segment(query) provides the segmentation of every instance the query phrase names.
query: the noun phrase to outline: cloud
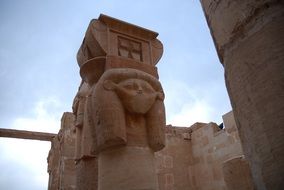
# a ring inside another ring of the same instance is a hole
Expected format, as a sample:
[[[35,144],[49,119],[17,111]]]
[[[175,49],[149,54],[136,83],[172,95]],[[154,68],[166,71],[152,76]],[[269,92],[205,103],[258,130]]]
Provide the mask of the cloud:
[[[1,138],[0,141],[0,146],[1,158],[0,166],[2,170],[0,177],[0,187],[5,189],[4,186],[11,190],[15,189],[47,189],[48,184],[47,161],[47,157],[51,146],[49,142],[31,140]],[[14,120],[9,128],[23,130],[52,132],[57,133],[60,127],[60,118],[62,114],[60,101],[55,97],[50,97],[46,98],[43,98],[34,105],[33,112],[33,116],[29,117],[19,117]]]
[[[206,101],[202,100],[196,100],[183,105],[179,112],[170,116],[169,117],[168,122],[174,125],[175,126],[190,126],[196,122],[210,122],[211,118],[212,120],[211,114],[212,116],[213,109]]]
[[[47,98],[43,98],[35,104],[35,106],[33,109],[33,113],[32,117],[19,117],[15,119],[12,123],[11,128],[16,129],[23,130],[27,130],[45,132],[50,132],[57,133],[59,129],[60,125],[60,118],[63,113],[62,112],[61,106],[62,106],[59,100],[55,97],[49,97]]]
[[[47,163],[47,159],[48,152],[50,148],[50,143],[48,142],[35,141],[31,140],[14,139],[0,138],[0,150],[1,154],[0,161],[1,172],[0,177],[0,185],[1,189],[7,189],[11,190],[26,189],[33,190],[43,189],[47,189],[48,182]]]
[[[225,96],[220,96],[219,90],[223,88],[221,85],[213,83],[205,89],[198,87],[189,87],[189,85],[184,82],[177,80],[172,79],[169,81],[164,81],[164,88],[166,95],[165,103],[166,107],[167,124],[171,124],[174,126],[190,126],[196,122],[204,122],[206,123],[211,122],[222,123],[222,115],[231,110],[230,106],[227,104]]]

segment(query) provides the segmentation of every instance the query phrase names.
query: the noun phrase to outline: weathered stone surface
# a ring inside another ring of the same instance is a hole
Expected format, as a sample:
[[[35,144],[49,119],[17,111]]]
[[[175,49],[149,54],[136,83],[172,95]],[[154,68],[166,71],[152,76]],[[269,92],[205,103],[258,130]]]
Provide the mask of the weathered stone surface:
[[[48,141],[52,141],[56,134],[51,133],[47,133],[31,131],[22,130],[8,129],[0,128],[0,137],[15,138],[26,139],[35,140]]]
[[[56,134],[56,136],[51,143],[51,148],[48,155],[47,160],[48,164],[47,171],[49,174],[48,190],[55,190],[60,189],[60,177],[61,179],[60,164],[61,157],[60,150],[60,143],[62,136],[60,132],[61,132],[60,130],[57,136]],[[71,181],[70,183],[72,183]]]
[[[222,171],[222,163],[226,160],[233,157],[242,155],[243,153],[239,139],[235,137],[238,136],[236,130],[230,133],[226,131],[227,128],[223,129],[218,129],[217,125],[213,123],[206,124],[202,124],[198,123],[197,125],[193,125],[191,137],[192,149],[192,162],[189,167],[189,171],[194,172],[189,176],[191,176],[190,181],[193,186],[193,189],[227,189],[226,184],[224,180],[224,175]],[[228,129],[233,128],[233,123],[227,124]]]
[[[109,190],[141,189],[158,190],[158,182],[157,177],[155,172],[154,157],[154,151],[147,147],[131,146],[124,147],[109,149],[104,151],[99,154],[98,167],[99,174],[98,179],[98,189]]]
[[[66,189],[76,189],[75,166],[74,154],[75,152],[75,138],[74,117],[73,113],[65,112],[62,117],[61,122],[61,128],[57,136],[53,139],[51,149],[49,153],[48,159],[48,163],[49,183],[48,188],[49,190]]]
[[[166,138],[166,145],[164,149],[154,154],[154,163],[149,159],[153,154],[150,148],[144,147],[129,148],[129,146],[103,151],[101,161],[94,157],[84,157],[84,159],[76,159],[76,169],[72,166],[73,171],[70,174],[77,180],[76,184],[80,184],[76,189],[98,189],[98,180],[108,188],[115,188],[111,185],[119,181],[120,187],[124,189],[129,180],[134,183],[139,180],[139,183],[132,185],[143,184],[144,188],[148,185],[144,181],[150,181],[156,178],[158,182],[159,190],[173,189],[180,190],[192,189],[209,190],[220,190],[218,189],[230,190],[232,183],[234,188],[239,187],[235,184],[240,182],[240,186],[252,183],[246,175],[249,173],[239,174],[240,170],[233,170],[236,172],[229,175],[223,170],[223,163],[234,159],[242,157],[242,151],[238,134],[232,112],[223,116],[224,123],[226,128],[222,130],[215,124],[197,123],[190,127],[174,127],[170,125],[165,128]],[[50,189],[58,189],[62,183],[60,185],[60,177],[67,172],[62,172],[65,168],[61,167],[60,162],[64,156],[61,152],[60,147],[64,141],[60,144],[58,139],[57,144],[53,144],[52,149],[53,153],[58,155],[53,156],[53,164],[49,164],[50,176]],[[104,174],[103,176],[109,176],[111,181],[107,178],[98,179],[98,166]],[[242,164],[239,169],[246,171],[248,166],[241,159],[241,163],[238,160],[237,164]],[[101,164],[99,167],[98,162],[106,162],[110,159],[113,160],[115,154],[117,162],[108,162],[112,165]],[[145,173],[154,172],[156,177],[148,179],[150,175],[140,177]],[[134,168],[135,174],[131,173],[128,168]],[[59,137],[63,137],[64,132],[62,129]],[[233,177],[238,181],[227,181]],[[124,171],[128,175],[121,175]],[[76,183],[73,181],[68,181],[72,184]],[[140,164],[135,164],[138,159]],[[65,146],[72,146],[72,144],[68,144]],[[124,152],[128,152],[128,154],[121,154]],[[75,139],[75,135],[71,136]],[[245,181],[241,180],[245,177]],[[50,161],[52,160],[50,155]]]
[[[73,112],[75,116],[76,136],[76,151],[75,156],[76,160],[79,160],[85,157],[93,157],[96,155],[94,149],[95,146],[94,143],[93,137],[91,132],[93,127],[92,121],[89,119],[89,115],[91,111],[89,107],[85,106],[90,102],[90,98],[89,96],[91,92],[91,87],[86,83],[82,81],[77,94],[74,99],[73,106]]]
[[[158,178],[159,186],[159,190],[165,190],[172,189],[181,190],[189,189],[193,186],[190,183],[188,176],[192,173],[188,170],[188,166],[192,163],[192,154],[190,137],[191,133],[191,129],[187,127],[177,127],[167,126],[165,132],[166,130],[166,147],[162,150],[155,153],[156,171]]]
[[[223,118],[226,128],[221,130],[216,124],[212,123],[207,124],[205,123],[197,123],[188,128],[167,126],[166,129],[166,145],[163,150],[155,153],[156,161],[156,171],[158,176],[159,186],[160,190],[171,189],[181,190],[190,189],[211,190],[228,189],[224,179],[225,175],[222,170],[223,162],[231,158],[242,155],[243,153],[237,131],[235,122],[233,118],[232,112],[224,115]]]
[[[157,180],[154,171],[154,152],[160,150],[164,147],[165,137],[164,131],[165,123],[164,93],[158,78],[157,70],[155,66],[162,55],[163,47],[160,41],[156,39],[158,33],[101,14],[99,19],[92,20],[87,30],[85,37],[77,55],[78,63],[80,67],[80,74],[83,81],[75,98],[73,106],[73,111],[76,116],[77,138],[76,159],[78,164],[77,171],[77,188],[82,189],[88,185],[88,189],[97,189],[91,181],[98,179],[98,190],[119,190],[137,187],[139,189],[157,189]],[[94,166],[98,159],[98,171],[84,167],[91,162]],[[128,168],[127,163],[131,163],[133,167]],[[82,179],[82,175],[87,177]]]
[[[76,179],[76,190],[97,190],[98,186],[98,161],[96,157],[87,157],[83,159],[81,159],[76,161],[74,178],[75,177]]]
[[[75,169],[76,177],[76,188],[84,190],[84,189],[95,190],[97,189],[97,164],[96,139],[96,135],[94,132],[94,125],[92,119],[91,121],[92,115],[91,105],[91,97],[92,85],[82,81],[77,94],[74,99],[73,106],[73,112],[75,116],[76,136],[75,160],[76,165]]]
[[[78,63],[80,67],[80,73],[84,81],[91,83],[96,83],[105,70],[116,68],[131,68],[141,70],[158,78],[157,68],[155,66],[161,57],[163,52],[163,44],[157,39],[158,33],[149,30],[105,15],[101,14],[99,18],[91,21],[87,30],[82,44],[78,52],[77,57]]]
[[[229,190],[241,190],[239,189],[246,190],[253,190],[255,189],[252,178],[250,169],[248,163],[245,159],[244,156],[238,156],[225,161],[224,161],[223,165],[223,169],[224,179]]]
[[[157,189],[157,181],[154,168],[154,151],[161,150],[164,146],[165,136],[164,132],[165,122],[165,113],[163,101],[164,97],[162,88],[158,80],[154,77],[144,72],[133,69],[112,69],[105,72],[98,82],[93,90],[92,96],[93,118],[96,136],[97,137],[98,165],[99,170],[98,179],[98,189],[103,190],[123,190],[132,187],[135,189]]]
[[[158,151],[164,147],[164,143],[165,137],[164,133],[165,119],[165,113],[163,101],[164,97],[163,91],[161,85],[157,79],[146,73],[133,69],[113,69],[104,73],[94,89],[92,94],[94,115],[93,115],[96,128],[97,140],[97,146],[98,150],[103,150],[110,147],[122,145],[147,147],[150,146],[154,151]]]
[[[255,0],[243,1],[227,1],[221,0],[217,1],[207,0],[201,0],[203,7],[221,62],[224,64],[226,84],[231,101],[245,155],[251,168],[254,181],[258,189],[262,190],[271,189],[275,190],[284,188],[284,130],[283,126],[284,118],[284,103],[283,99],[284,95],[283,85],[284,77],[284,53],[284,39],[283,35],[284,31],[284,7],[283,2],[279,1],[263,0],[259,1]]]

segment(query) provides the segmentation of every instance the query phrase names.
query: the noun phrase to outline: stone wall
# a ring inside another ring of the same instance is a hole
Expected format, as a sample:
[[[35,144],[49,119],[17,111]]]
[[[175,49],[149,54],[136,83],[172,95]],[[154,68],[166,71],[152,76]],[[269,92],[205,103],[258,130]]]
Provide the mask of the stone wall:
[[[249,167],[248,162],[244,157],[245,156],[239,156],[231,158],[223,163],[223,171],[224,179],[226,183],[227,189],[232,190],[241,190],[239,189],[246,190],[250,190],[255,189],[254,183],[253,182],[251,172]]]
[[[156,170],[158,177],[159,186],[160,190],[168,190],[173,189],[180,190],[184,190],[191,186],[188,176],[189,174],[188,167],[192,161],[191,144],[190,137],[191,129],[187,127],[173,127],[169,124],[166,128],[166,145],[164,149],[160,151],[155,153],[156,163]]]
[[[49,181],[48,190],[68,189],[69,190],[76,189],[75,184],[75,163],[74,159],[75,147],[75,140],[74,119],[74,115],[69,112],[65,112],[62,117],[61,122],[61,128],[58,134],[54,139],[52,143],[51,149],[48,156],[48,165]]]
[[[224,180],[223,169],[223,162],[234,157],[242,156],[243,152],[240,143],[240,141],[232,112],[231,112],[223,116],[225,128],[221,130],[215,123],[196,123],[189,128],[167,126],[166,131],[166,147],[161,151],[156,153],[157,172],[160,186],[160,190],[168,190],[172,189],[177,190],[184,190],[190,188],[196,190],[228,189]],[[247,181],[251,181],[250,177]]]
[[[227,189],[226,186],[222,169],[222,165],[224,161],[235,156],[239,156],[243,154],[238,135],[235,124],[228,121],[225,115],[224,120],[225,129],[221,129],[214,123],[205,124],[201,123],[196,123],[191,127],[192,131],[191,139],[192,145],[192,151],[193,161],[189,168],[192,173],[190,180],[192,185],[193,185],[193,189],[207,190],[208,189]],[[230,114],[226,116],[230,116],[231,112]]]
[[[196,123],[190,127],[174,127],[170,125],[166,126],[166,147],[161,151],[155,153],[156,168],[156,172],[158,176],[159,186],[160,190],[185,190],[189,189],[200,190],[225,190],[234,189],[229,187],[235,187],[235,181],[230,180],[231,174],[226,181],[231,184],[226,185],[224,178],[223,167],[225,172],[240,165],[240,161],[229,162],[227,161],[237,157],[242,157],[243,153],[240,143],[238,133],[232,112],[223,116],[225,128],[221,130],[215,123]],[[74,159],[75,135],[73,123],[74,117],[72,113],[63,113],[61,130],[53,142],[49,157],[49,173],[50,175],[49,190],[54,190],[59,188],[68,189],[75,189],[75,163]],[[246,180],[243,184],[242,189],[253,189],[252,182],[248,168],[248,164],[242,164],[242,171],[246,170]],[[245,174],[238,174],[240,178]]]

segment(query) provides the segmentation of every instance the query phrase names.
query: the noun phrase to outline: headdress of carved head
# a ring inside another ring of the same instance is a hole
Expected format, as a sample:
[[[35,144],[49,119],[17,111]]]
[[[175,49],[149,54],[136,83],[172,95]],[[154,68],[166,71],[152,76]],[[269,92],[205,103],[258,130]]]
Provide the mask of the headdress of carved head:
[[[165,119],[165,112],[163,100],[164,100],[164,93],[160,82],[154,77],[144,72],[134,69],[112,69],[105,72],[98,82],[92,96],[93,116],[97,134],[97,141],[98,149],[101,150],[111,146],[123,145],[127,143],[126,132],[125,114],[139,114],[144,116],[146,121],[146,126],[149,146],[155,151],[157,151],[163,148],[165,139],[164,135]]]

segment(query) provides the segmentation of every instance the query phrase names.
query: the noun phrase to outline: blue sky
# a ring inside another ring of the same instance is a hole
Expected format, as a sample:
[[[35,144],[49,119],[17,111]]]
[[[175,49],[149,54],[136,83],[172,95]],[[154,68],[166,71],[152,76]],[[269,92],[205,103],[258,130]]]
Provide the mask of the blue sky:
[[[222,122],[222,115],[231,110],[229,101],[224,82],[223,68],[218,59],[199,1],[187,0],[160,0],[152,1],[148,0],[134,1],[127,0],[89,1],[55,0],[44,1],[36,0],[0,0],[0,89],[0,128],[11,128],[36,131],[43,131],[57,133],[60,126],[60,119],[64,111],[71,111],[72,102],[80,83],[79,70],[76,60],[76,53],[83,39],[84,34],[91,19],[96,18],[102,13],[155,31],[159,33],[158,37],[164,45],[164,54],[158,65],[159,74],[166,96],[165,102],[167,117],[167,124],[179,126],[189,126],[196,122]],[[0,138],[0,189],[8,189],[12,190],[21,189],[38,190],[47,188],[48,177],[46,159],[51,143],[45,142]]]

